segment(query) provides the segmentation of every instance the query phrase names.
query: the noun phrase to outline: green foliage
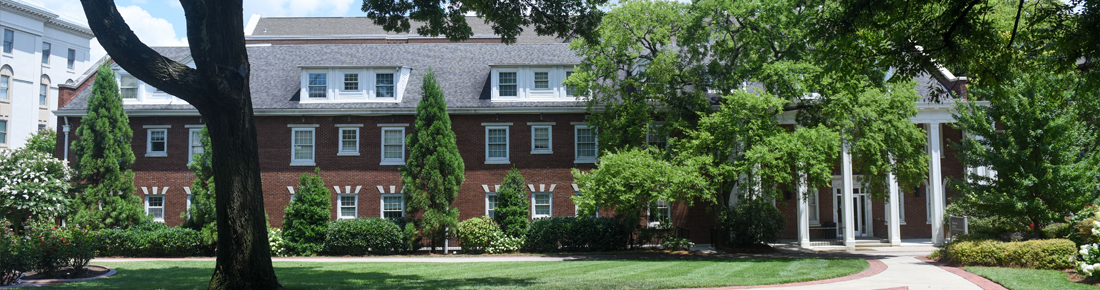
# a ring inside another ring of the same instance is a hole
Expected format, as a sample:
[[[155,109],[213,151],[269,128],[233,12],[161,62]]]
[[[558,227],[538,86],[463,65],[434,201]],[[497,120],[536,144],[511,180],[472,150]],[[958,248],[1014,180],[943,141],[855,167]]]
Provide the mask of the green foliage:
[[[0,219],[0,286],[10,285],[15,283],[29,267],[30,260],[30,256],[25,253],[24,247],[27,242],[22,236],[16,235],[10,221]]]
[[[549,2],[491,2],[460,0],[456,1],[418,1],[396,2],[381,0],[364,0],[361,10],[377,24],[382,26],[386,31],[403,32],[410,31],[409,19],[425,23],[416,29],[417,34],[435,36],[443,35],[453,41],[466,40],[474,34],[466,20],[466,15],[473,12],[493,27],[495,33],[500,34],[503,42],[512,43],[521,32],[531,33],[533,26],[533,31],[539,35],[554,35],[563,39],[578,36],[592,38],[592,32],[599,23],[603,14],[602,5],[606,4],[608,0],[568,0]]]
[[[66,212],[71,200],[65,194],[71,187],[69,181],[73,173],[63,161],[57,159],[48,154],[26,149],[12,150],[0,150],[0,218],[14,222],[15,230],[20,232],[28,217],[50,217],[59,216]]]
[[[572,197],[579,210],[579,215],[593,215],[599,208],[610,208],[615,210],[616,215],[635,222],[625,222],[632,229],[638,225],[641,215],[652,202],[663,201],[691,205],[697,200],[713,203],[715,199],[714,187],[699,169],[710,162],[708,156],[697,156],[673,163],[660,158],[649,151],[632,149],[616,153],[609,153],[603,156],[595,169],[588,172],[583,172],[577,169],[572,170],[576,182],[583,193]]]
[[[526,242],[526,236],[509,236],[500,231],[494,233],[491,239],[493,241],[485,248],[485,252],[491,254],[508,253],[517,252],[521,250]]]
[[[25,146],[22,150],[26,150],[43,153],[53,156],[56,152],[57,142],[57,132],[51,129],[42,129],[44,130],[39,130],[32,134],[26,141]]]
[[[464,163],[458,150],[447,109],[443,93],[436,81],[434,73],[430,70],[424,75],[421,100],[417,105],[414,132],[407,137],[407,142],[410,153],[405,165],[400,167],[407,211],[420,214],[421,220],[416,224],[421,228],[420,233],[429,239],[433,249],[447,238],[447,228],[453,228],[458,221],[458,209],[452,205],[464,180]]]
[[[1069,223],[1071,228],[1067,238],[1075,242],[1078,246],[1096,242],[1100,240],[1093,232],[1094,225],[1097,220],[1096,216],[1098,211],[1100,210],[1096,205],[1090,205],[1079,211],[1071,218],[1067,217],[1066,221]]]
[[[493,219],[486,217],[478,217],[465,220],[458,223],[455,231],[455,235],[461,242],[462,251],[465,253],[479,253],[487,251],[502,231]]]
[[[391,218],[390,221],[394,223],[399,229],[402,229],[400,237],[401,244],[394,250],[403,253],[415,253],[419,248],[419,233],[417,230],[414,220],[406,217],[402,217],[398,218]]]
[[[965,138],[958,145],[960,163],[969,168],[987,166],[996,171],[996,178],[972,174],[968,175],[966,181],[952,183],[962,195],[951,200],[968,209],[977,217],[1001,217],[1023,220],[1035,225],[1035,233],[1040,235],[1043,226],[1064,220],[1069,214],[1079,211],[1095,199],[1100,158],[1090,145],[1094,138],[1080,114],[1094,114],[1075,107],[1078,100],[1093,94],[1069,89],[1076,85],[1075,77],[1058,75],[1019,73],[1013,81],[987,90],[976,90],[975,94],[987,94],[993,97],[988,106],[974,103],[959,103],[955,126],[976,138]]]
[[[179,227],[167,227],[158,222],[149,222],[127,230],[119,229],[106,229],[98,231],[95,236],[100,242],[99,252],[101,256],[142,257],[179,257],[208,256],[213,254],[213,249],[205,242],[200,232],[191,229]]]
[[[285,210],[283,229],[283,235],[286,241],[289,255],[318,255],[323,248],[326,237],[326,232],[331,216],[330,210],[331,204],[331,194],[325,186],[320,174],[320,169],[316,168],[314,174],[302,173],[295,196]]]
[[[74,193],[73,215],[69,219],[70,223],[83,225],[90,229],[115,228],[125,228],[151,219],[145,212],[140,198],[134,195],[133,174],[131,167],[136,159],[131,148],[133,132],[129,124],[129,120],[122,106],[122,102],[114,74],[109,64],[99,66],[88,103],[87,115],[81,119],[80,126],[76,128],[76,139],[73,143],[72,147],[77,159],[72,165],[76,171],[76,189]]]
[[[500,225],[501,230],[507,235],[513,237],[517,237],[525,235],[529,222],[528,216],[530,212],[529,205],[530,203],[528,191],[523,176],[517,169],[514,168],[508,172],[501,184],[501,188],[497,194],[497,200],[493,220]]]
[[[661,245],[663,249],[668,250],[679,251],[683,251],[690,250],[695,244],[689,240],[684,238],[669,238],[664,241]]]
[[[579,217],[553,217],[537,219],[531,225],[527,233],[525,248],[530,251],[535,252],[591,251],[605,251],[618,250],[626,248],[631,232],[631,228],[623,224],[624,222],[613,218]],[[634,223],[634,220],[626,220],[625,223]]]
[[[200,230],[212,224],[216,224],[216,200],[214,180],[212,164],[212,148],[207,128],[205,126],[200,130],[201,142],[203,149],[203,153],[194,154],[191,163],[188,164],[188,168],[191,169],[196,178],[190,187],[192,198],[190,210],[181,213],[180,217],[186,221],[180,226],[196,230]]]
[[[359,256],[370,254],[383,255],[388,254],[400,248],[401,244],[401,229],[393,222],[380,218],[358,218],[354,219],[346,219],[333,221],[329,223],[324,242],[325,252],[329,254]]]
[[[959,241],[948,244],[942,254],[944,259],[961,265],[976,266],[1018,267],[1040,269],[1066,269],[1074,267],[1073,259],[1076,252],[1074,242],[1064,239],[1051,239],[1047,240],[1035,240],[1019,242],[1002,242],[989,240],[981,241]]]
[[[721,216],[721,228],[731,235],[730,246],[743,246],[776,241],[787,223],[781,212],[769,202],[759,199],[754,200],[743,200],[735,207],[730,209]]]
[[[962,203],[949,203],[945,210],[945,216],[968,216],[968,228],[969,234],[963,238],[971,240],[977,240],[1000,239],[1007,233],[1024,231],[1028,230],[1030,222],[1024,219],[1014,216],[983,216],[974,209]]]
[[[51,219],[34,219],[27,222],[24,234],[16,234],[10,223],[6,220],[0,223],[3,227],[3,231],[0,235],[0,285],[6,285],[14,283],[23,272],[32,271],[43,274],[51,278],[58,278],[79,277],[85,273],[85,267],[91,259],[95,257],[98,242],[88,230],[82,229],[77,226],[65,227],[56,227],[55,220]]]

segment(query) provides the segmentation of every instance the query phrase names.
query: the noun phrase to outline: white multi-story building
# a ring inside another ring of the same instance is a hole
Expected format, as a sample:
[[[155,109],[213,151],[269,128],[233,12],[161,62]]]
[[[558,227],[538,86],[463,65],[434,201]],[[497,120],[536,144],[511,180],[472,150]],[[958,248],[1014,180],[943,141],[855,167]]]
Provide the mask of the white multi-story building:
[[[58,85],[70,84],[88,69],[90,54],[89,44],[94,35],[87,26],[63,18],[39,4],[17,0],[0,0],[0,36],[3,42],[0,48],[0,149],[21,148],[28,137],[38,130],[55,128],[57,118],[50,112],[57,109]]]

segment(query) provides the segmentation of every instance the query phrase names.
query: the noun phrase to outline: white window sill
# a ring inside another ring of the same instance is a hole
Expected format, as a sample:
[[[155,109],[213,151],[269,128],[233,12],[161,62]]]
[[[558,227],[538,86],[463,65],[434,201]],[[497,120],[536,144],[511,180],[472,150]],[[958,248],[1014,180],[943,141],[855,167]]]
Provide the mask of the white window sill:
[[[293,161],[288,165],[291,166],[315,166],[315,163],[312,161]]]
[[[145,154],[145,157],[167,157],[167,154],[165,153],[149,153]]]
[[[360,156],[360,153],[358,152],[341,152],[336,155],[338,156]]]
[[[485,164],[510,164],[512,163],[508,160],[487,160],[486,159]]]
[[[821,226],[820,222],[815,222],[811,221],[809,224],[809,226],[816,226],[820,227]]]
[[[546,218],[550,218],[552,216],[548,215],[534,215],[533,218],[534,219]]]
[[[596,163],[597,161],[597,159],[577,159],[573,162],[576,163]]]
[[[403,161],[383,161],[378,164],[384,166],[399,165],[405,165],[405,162]]]
[[[338,219],[354,219],[357,217],[348,217],[344,216],[342,217],[338,217]]]
[[[154,223],[155,222],[165,223],[164,219],[153,219]]]
[[[529,153],[533,155],[544,154],[553,154],[553,151],[544,150],[541,150],[537,151],[532,151]]]

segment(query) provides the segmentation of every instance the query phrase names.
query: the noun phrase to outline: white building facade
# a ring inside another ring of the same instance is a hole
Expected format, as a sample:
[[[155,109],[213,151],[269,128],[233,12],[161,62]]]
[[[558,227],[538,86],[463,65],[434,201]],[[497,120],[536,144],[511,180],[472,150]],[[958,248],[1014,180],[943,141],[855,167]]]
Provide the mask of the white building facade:
[[[0,0],[0,36],[3,42],[0,48],[0,149],[9,149],[22,147],[30,135],[39,130],[57,128],[56,119],[52,112],[58,108],[58,85],[72,84],[90,66],[90,39],[95,36],[87,26],[65,19],[38,4],[15,0]]]

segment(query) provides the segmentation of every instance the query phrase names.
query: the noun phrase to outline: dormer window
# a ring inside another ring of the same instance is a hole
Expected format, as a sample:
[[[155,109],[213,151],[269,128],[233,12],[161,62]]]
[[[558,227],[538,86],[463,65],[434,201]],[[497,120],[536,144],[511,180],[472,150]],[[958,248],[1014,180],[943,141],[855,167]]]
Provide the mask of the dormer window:
[[[120,91],[122,99],[127,100],[138,100],[138,81],[135,77],[127,75],[120,75]]]
[[[319,67],[315,68],[303,67],[302,71],[301,88],[302,96],[299,102],[306,103],[388,102],[396,102],[400,100],[410,72],[410,68],[396,67]]]
[[[124,104],[171,104],[183,101],[163,91],[141,81],[115,65],[116,74],[116,78]]]
[[[573,66],[556,66],[501,65],[493,67],[491,71],[492,93],[492,101],[576,101],[573,90],[562,84],[565,78],[572,73]]]

